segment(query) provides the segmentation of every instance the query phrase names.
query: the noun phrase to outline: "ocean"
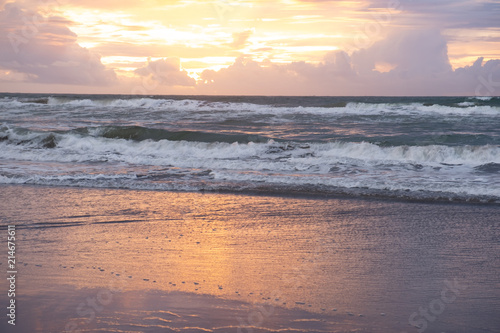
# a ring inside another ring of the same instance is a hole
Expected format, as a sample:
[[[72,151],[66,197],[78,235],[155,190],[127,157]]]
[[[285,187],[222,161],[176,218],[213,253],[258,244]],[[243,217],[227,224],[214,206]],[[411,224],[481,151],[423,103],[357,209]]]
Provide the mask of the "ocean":
[[[307,97],[175,96],[0,94],[0,183],[144,190],[292,193],[381,197],[417,200],[500,203],[500,97]]]

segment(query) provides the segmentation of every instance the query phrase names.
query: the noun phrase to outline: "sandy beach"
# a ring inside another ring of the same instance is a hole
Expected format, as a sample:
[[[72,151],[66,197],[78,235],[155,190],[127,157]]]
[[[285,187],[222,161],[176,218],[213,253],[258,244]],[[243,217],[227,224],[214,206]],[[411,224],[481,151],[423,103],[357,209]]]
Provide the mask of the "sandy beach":
[[[499,332],[500,295],[498,291],[499,244],[498,205],[412,203],[346,198],[336,198],[238,195],[209,193],[168,192],[6,185],[2,185],[0,193],[0,214],[4,239],[8,225],[16,225],[16,326],[9,325],[6,316],[0,323],[1,332],[442,332]],[[2,304],[7,304],[8,283],[3,279]],[[0,261],[2,270],[7,271],[6,252]]]

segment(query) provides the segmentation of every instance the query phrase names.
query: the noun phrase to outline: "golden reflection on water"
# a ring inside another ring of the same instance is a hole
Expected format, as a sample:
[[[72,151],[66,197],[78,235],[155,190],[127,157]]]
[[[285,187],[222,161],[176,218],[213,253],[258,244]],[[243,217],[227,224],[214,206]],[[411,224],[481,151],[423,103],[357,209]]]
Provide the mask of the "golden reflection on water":
[[[51,204],[43,204],[47,197],[39,197],[37,205],[46,207],[42,223],[71,223],[77,226],[45,229],[41,232],[33,229],[26,229],[26,269],[34,272],[33,263],[40,263],[48,276],[59,279],[61,284],[75,284],[81,288],[108,285],[110,279],[118,279],[129,289],[151,289],[176,290],[214,295],[250,301],[268,301],[271,297],[277,304],[290,306],[303,305],[316,309],[330,305],[324,298],[326,284],[342,296],[346,267],[344,258],[336,255],[335,231],[341,222],[330,221],[316,224],[319,210],[350,210],[345,206],[325,206],[321,200],[312,200],[305,207],[302,199],[272,197],[221,195],[214,194],[84,190],[86,191],[70,191],[65,195],[55,193],[50,199]],[[54,255],[55,261],[38,255],[35,248]],[[78,199],[83,192],[86,196]],[[327,267],[336,267],[333,271]]]
[[[466,241],[459,243],[451,241],[463,234],[472,234],[462,224],[454,224],[454,228],[446,226],[438,205],[429,215],[417,205],[343,199],[323,199],[190,193],[50,188],[33,187],[27,195],[30,199],[21,210],[9,212],[19,220],[21,274],[27,282],[22,287],[36,294],[46,286],[69,285],[79,288],[111,288],[138,291],[142,290],[181,291],[249,302],[265,302],[287,307],[297,307],[316,312],[339,310],[377,314],[391,310],[412,313],[415,304],[424,304],[429,301],[418,290],[440,289],[441,285],[436,282],[448,277],[450,255],[468,246]],[[433,218],[433,222],[423,227],[421,223]],[[443,209],[442,214],[448,214],[448,209]]]

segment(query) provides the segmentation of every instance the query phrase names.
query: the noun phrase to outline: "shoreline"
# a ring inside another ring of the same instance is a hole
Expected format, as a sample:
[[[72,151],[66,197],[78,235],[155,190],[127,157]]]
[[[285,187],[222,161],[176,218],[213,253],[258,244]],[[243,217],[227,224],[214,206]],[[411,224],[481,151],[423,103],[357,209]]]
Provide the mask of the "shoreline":
[[[9,186],[51,188],[61,188],[72,189],[132,191],[142,192],[187,193],[212,194],[273,197],[294,198],[327,200],[330,199],[346,199],[406,203],[466,205],[479,206],[500,207],[500,197],[498,200],[486,197],[482,200],[477,198],[473,199],[467,198],[449,198],[444,195],[437,198],[419,198],[408,196],[403,196],[404,193],[408,193],[408,191],[391,191],[402,195],[393,195],[377,193],[378,194],[356,193],[357,189],[343,189],[338,192],[322,191],[302,189],[281,189],[271,190],[268,188],[261,189],[257,188],[253,189],[236,190],[230,189],[231,190],[219,189],[215,190],[207,189],[192,190],[170,189],[152,189],[101,187],[58,185],[34,184],[0,183],[0,188]],[[454,195],[451,192],[447,195]],[[373,190],[374,193],[379,190]]]

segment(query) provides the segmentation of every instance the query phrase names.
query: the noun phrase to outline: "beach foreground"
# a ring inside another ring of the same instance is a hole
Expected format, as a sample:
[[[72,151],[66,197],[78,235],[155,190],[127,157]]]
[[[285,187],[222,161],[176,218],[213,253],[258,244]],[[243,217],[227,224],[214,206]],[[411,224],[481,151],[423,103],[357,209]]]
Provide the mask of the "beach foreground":
[[[3,243],[7,243],[7,225],[16,225],[16,326],[10,325],[4,313],[0,326],[1,332],[366,332],[500,332],[499,250],[500,246],[499,206],[490,205],[413,203],[363,199],[240,195],[208,193],[169,192],[7,185],[0,185],[0,213]],[[2,279],[1,301],[4,307],[8,304],[8,280]],[[7,271],[7,252],[0,260],[2,270]]]

